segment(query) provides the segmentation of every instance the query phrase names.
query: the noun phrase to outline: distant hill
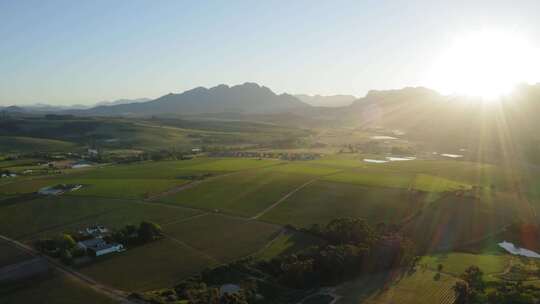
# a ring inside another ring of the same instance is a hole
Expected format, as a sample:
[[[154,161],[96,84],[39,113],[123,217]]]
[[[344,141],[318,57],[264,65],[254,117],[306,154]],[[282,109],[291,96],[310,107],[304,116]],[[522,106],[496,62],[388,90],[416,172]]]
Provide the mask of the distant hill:
[[[120,99],[112,101],[104,101],[96,103],[95,107],[100,106],[105,106],[120,105],[124,104],[137,103],[146,102],[152,100],[149,98],[140,98],[136,99]]]
[[[210,88],[199,87],[179,94],[175,94],[171,93],[151,101],[107,106],[100,106],[87,110],[74,112],[75,114],[88,115],[117,115],[138,116],[161,115],[188,115],[208,113],[207,114],[228,112],[247,113],[275,113],[284,112],[295,109],[302,109],[310,106],[291,95],[287,94],[277,95],[268,88],[254,83],[246,83],[230,87],[226,85],[221,85]]]
[[[313,95],[298,94],[294,96],[303,102],[313,106],[330,107],[336,107],[347,106],[357,99],[357,97],[350,95],[333,95],[331,96]]]

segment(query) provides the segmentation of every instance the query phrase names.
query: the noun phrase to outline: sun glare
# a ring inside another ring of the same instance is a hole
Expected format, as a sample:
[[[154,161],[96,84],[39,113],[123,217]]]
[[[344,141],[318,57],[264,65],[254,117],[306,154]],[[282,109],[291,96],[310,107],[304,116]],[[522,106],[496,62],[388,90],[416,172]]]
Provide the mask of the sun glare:
[[[430,86],[444,94],[454,94],[480,97],[486,100],[494,100],[511,92],[518,83],[529,83],[539,81],[540,62],[538,58],[540,50],[534,47],[525,36],[515,32],[493,31],[485,31],[472,32],[458,36],[447,50],[443,52],[433,66],[429,79]]]

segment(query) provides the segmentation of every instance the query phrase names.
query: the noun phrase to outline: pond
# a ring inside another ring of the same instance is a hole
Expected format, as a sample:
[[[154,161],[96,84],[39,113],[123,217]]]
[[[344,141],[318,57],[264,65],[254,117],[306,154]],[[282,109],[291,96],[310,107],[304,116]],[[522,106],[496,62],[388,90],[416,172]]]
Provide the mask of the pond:
[[[369,137],[372,139],[379,140],[393,140],[398,139],[398,138],[390,136],[389,136],[375,135],[377,136],[373,136]]]
[[[514,255],[518,255],[527,257],[536,258],[540,258],[540,254],[528,249],[517,247],[512,243],[504,241],[498,244],[501,248],[502,248],[506,250],[508,252]]]
[[[452,158],[461,158],[465,155],[456,154],[452,154],[445,153],[441,154],[440,155],[442,156]]]
[[[385,163],[389,162],[388,160],[384,160],[370,159],[363,159],[364,162],[373,163]]]

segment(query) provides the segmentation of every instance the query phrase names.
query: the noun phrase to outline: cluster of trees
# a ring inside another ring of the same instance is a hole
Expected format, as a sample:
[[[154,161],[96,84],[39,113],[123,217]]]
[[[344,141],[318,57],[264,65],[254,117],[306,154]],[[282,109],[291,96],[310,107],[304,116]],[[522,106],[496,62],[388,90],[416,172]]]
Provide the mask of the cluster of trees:
[[[35,242],[35,246],[38,250],[45,253],[50,256],[60,258],[63,263],[70,265],[73,263],[74,258],[81,257],[85,255],[86,253],[84,249],[79,248],[76,244],[75,238],[71,234],[63,233],[65,234],[60,234],[53,238],[49,239],[41,239]]]
[[[257,296],[256,292],[257,286],[256,282],[252,280],[248,281],[242,283],[238,292],[230,293],[225,292],[221,293],[218,287],[214,286],[210,286],[204,282],[198,279],[189,279],[180,283],[173,289],[162,290],[157,292],[144,294],[136,293],[131,294],[131,297],[142,300],[146,302],[158,304],[165,303],[174,303],[205,304],[245,304],[257,302]]]
[[[125,246],[130,246],[139,245],[153,241],[159,239],[163,236],[161,227],[157,224],[152,222],[142,221],[139,226],[133,225],[127,225],[123,228],[115,231],[110,235],[110,240],[124,245]]]
[[[531,304],[540,303],[540,288],[529,285],[524,285],[522,281],[507,281],[485,282],[483,278],[483,272],[476,266],[469,266],[460,277],[462,281],[458,281],[453,287],[456,297],[455,304],[488,304],[503,303],[526,304]]]
[[[176,301],[201,304],[280,303],[298,302],[302,297],[298,298],[300,289],[304,290],[326,286],[332,286],[365,273],[388,270],[397,267],[408,267],[417,261],[416,251],[413,243],[399,234],[395,226],[378,225],[374,228],[364,220],[356,218],[338,218],[323,226],[315,225],[305,231],[321,238],[321,244],[304,249],[289,255],[279,256],[267,261],[248,258],[205,270],[200,274],[183,281],[172,289],[138,296],[155,303],[168,303]],[[219,286],[232,283],[239,286],[240,290],[232,294],[219,294]],[[296,229],[290,225],[288,229]]]
[[[371,227],[365,220],[356,218],[341,218],[330,221],[325,227],[316,225],[307,230],[325,240],[325,244],[312,247],[292,255],[274,258],[268,262],[261,263],[262,269],[278,278],[279,282],[286,286],[296,288],[312,288],[321,286],[334,285],[364,273],[383,271],[398,267],[404,267],[416,261],[416,250],[413,242],[394,231],[388,229],[380,230]]]

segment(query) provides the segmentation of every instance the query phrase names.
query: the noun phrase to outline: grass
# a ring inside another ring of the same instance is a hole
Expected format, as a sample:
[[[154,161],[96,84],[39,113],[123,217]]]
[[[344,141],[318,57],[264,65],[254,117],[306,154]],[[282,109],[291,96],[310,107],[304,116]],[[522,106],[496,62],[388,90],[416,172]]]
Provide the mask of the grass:
[[[325,224],[336,217],[361,217],[375,224],[380,221],[391,222],[399,221],[413,214],[425,204],[430,196],[420,193],[414,193],[401,189],[367,187],[346,183],[340,183],[324,181],[318,181],[309,185],[292,196],[263,216],[263,220],[284,224],[292,224],[300,227],[304,227],[314,224]]]
[[[7,236],[22,239],[26,239],[67,230],[73,230],[79,226],[91,223],[99,223],[113,228],[122,226],[129,223],[136,224],[143,220],[153,221],[161,224],[197,214],[197,211],[148,205],[125,200],[96,198],[55,197],[28,201],[0,207],[0,231]]]
[[[252,216],[263,210],[294,189],[311,179],[312,177],[305,175],[293,174],[289,174],[266,169],[262,169],[254,171],[246,171],[226,176],[218,177],[212,180],[204,182],[196,186],[182,191],[171,196],[161,198],[164,202],[211,210],[218,209],[222,212],[246,216]]]
[[[89,266],[83,267],[80,271],[85,274],[102,283],[127,291],[142,291],[159,288],[167,287],[171,287],[176,283],[185,278],[200,271],[213,263],[196,251],[170,240],[164,239],[138,247],[130,249],[122,253],[104,257]]]
[[[74,303],[85,304],[92,304],[96,303],[105,304],[112,304],[117,302],[93,290],[69,277],[60,274],[56,274],[48,279],[37,279],[26,283],[20,287],[8,293],[4,293],[0,298],[0,303],[5,304],[17,304],[21,303],[30,304],[46,303],[63,304],[70,304]]]
[[[12,264],[19,263],[32,257],[28,254],[27,253],[4,241],[0,240],[0,268]]]
[[[228,262],[254,253],[261,249],[275,236],[280,228],[273,225],[254,221],[250,221],[219,215],[211,214],[185,222],[164,226],[163,228],[166,233],[172,237],[185,243],[194,248],[207,254],[220,262]]]
[[[419,263],[425,265],[430,269],[436,271],[439,264],[443,264],[443,268],[442,272],[457,276],[461,275],[468,267],[474,265],[479,267],[485,275],[500,273],[504,271],[511,258],[509,255],[481,254],[476,254],[453,252],[452,253],[424,256]]]

